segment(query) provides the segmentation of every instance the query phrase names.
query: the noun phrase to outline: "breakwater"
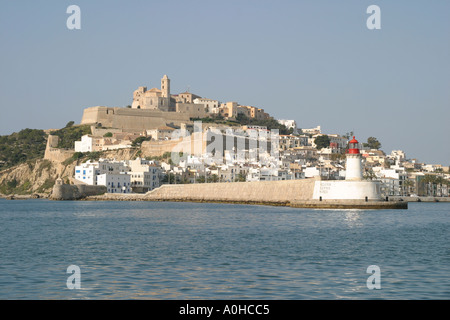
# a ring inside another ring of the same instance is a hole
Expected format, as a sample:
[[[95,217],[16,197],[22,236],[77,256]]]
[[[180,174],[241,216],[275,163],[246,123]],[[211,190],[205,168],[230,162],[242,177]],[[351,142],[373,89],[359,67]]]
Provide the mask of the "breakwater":
[[[260,205],[285,206],[304,208],[347,209],[407,209],[407,202],[403,201],[381,201],[355,199],[339,200],[317,200],[313,199],[313,195],[316,179],[303,179],[301,180],[273,181],[241,182],[227,183],[184,184],[178,185],[164,185],[145,194],[109,194],[90,196],[85,197],[84,200],[136,201],[160,201],[226,203]]]

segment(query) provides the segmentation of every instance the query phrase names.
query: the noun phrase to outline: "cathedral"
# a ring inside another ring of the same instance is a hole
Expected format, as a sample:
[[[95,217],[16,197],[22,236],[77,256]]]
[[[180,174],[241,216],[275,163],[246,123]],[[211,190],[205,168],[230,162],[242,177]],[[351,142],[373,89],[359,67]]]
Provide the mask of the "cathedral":
[[[134,91],[133,96],[133,101],[131,107],[134,109],[150,109],[164,111],[175,111],[175,101],[171,98],[170,91],[170,80],[165,74],[161,81],[161,89],[153,88],[147,91],[147,87],[140,87]]]

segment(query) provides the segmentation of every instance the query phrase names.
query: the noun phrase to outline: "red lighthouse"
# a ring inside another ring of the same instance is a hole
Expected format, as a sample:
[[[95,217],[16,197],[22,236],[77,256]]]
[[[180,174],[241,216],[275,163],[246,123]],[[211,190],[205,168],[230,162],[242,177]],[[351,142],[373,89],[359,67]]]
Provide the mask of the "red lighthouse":
[[[359,143],[355,138],[355,136],[353,136],[353,139],[349,141],[348,145],[348,149],[347,153],[350,154],[360,154],[359,147]]]
[[[348,150],[346,156],[347,157],[346,162],[346,180],[362,180],[363,176],[362,174],[362,170],[361,155],[359,149],[359,143],[353,135],[353,139],[349,141],[348,146]]]

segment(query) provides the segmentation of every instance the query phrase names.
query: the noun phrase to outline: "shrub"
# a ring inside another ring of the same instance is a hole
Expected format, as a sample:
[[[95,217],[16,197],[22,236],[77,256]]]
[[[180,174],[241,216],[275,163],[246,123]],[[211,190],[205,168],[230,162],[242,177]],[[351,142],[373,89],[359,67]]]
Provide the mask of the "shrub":
[[[89,125],[83,125],[81,126],[75,126],[67,127],[51,132],[51,135],[55,135],[59,137],[58,148],[73,149],[75,141],[80,141],[81,137],[92,132]]]
[[[10,135],[0,136],[0,165],[2,170],[35,159],[43,158],[45,151],[47,140],[47,136],[43,130],[25,129]]]

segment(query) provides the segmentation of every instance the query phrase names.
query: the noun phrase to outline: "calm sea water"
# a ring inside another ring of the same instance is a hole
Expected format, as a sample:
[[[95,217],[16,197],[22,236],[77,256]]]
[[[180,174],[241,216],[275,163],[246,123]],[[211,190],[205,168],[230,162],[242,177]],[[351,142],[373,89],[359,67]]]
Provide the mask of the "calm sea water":
[[[289,299],[450,299],[450,203],[409,203],[409,210],[315,210],[280,207],[160,202],[56,202],[44,200],[9,201],[0,199],[0,299]],[[66,285],[69,265],[79,265],[81,273],[81,289],[69,290]],[[369,265],[378,265],[381,273],[381,289],[369,290],[366,285]]]

